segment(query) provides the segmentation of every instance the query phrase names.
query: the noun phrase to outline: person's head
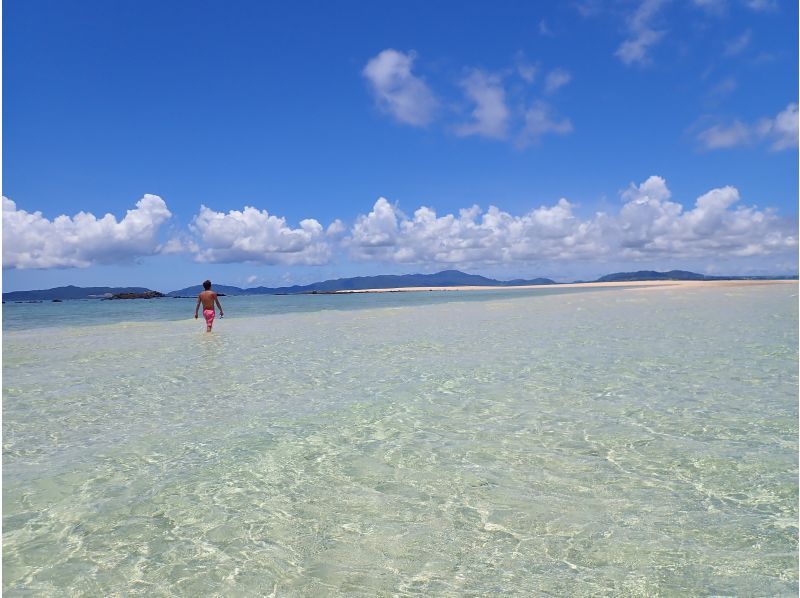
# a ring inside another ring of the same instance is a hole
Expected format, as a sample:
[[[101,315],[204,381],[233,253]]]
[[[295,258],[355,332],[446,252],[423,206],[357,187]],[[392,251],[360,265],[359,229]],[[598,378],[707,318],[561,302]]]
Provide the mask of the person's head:
[[[207,280],[203,282],[203,286],[205,290],[210,290],[211,288],[211,281],[209,280]]]

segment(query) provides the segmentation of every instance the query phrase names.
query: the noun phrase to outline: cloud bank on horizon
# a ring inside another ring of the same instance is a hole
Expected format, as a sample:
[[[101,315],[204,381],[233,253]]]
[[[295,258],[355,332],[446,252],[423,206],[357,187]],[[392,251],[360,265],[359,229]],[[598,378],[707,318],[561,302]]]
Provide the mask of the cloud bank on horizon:
[[[285,219],[250,206],[221,213],[203,205],[186,230],[176,232],[165,242],[159,242],[159,232],[172,216],[163,198],[146,194],[120,221],[109,213],[101,218],[83,212],[48,220],[40,212],[27,212],[10,199],[3,197],[3,267],[12,269],[83,268],[96,264],[127,263],[148,255],[186,253],[200,263],[252,263],[274,265],[323,265],[343,260],[380,262],[385,264],[434,265],[457,267],[540,262],[589,262],[619,258],[639,263],[659,258],[712,258],[796,255],[798,244],[797,223],[778,216],[774,211],[740,204],[739,190],[731,186],[712,189],[697,197],[690,210],[674,200],[664,178],[655,175],[638,185],[632,184],[620,194],[623,202],[617,213],[598,212],[585,219],[575,214],[575,205],[563,197],[550,206],[539,206],[517,216],[492,205],[485,210],[475,205],[442,215],[423,205],[408,215],[384,197],[378,198],[369,212],[358,215],[349,227],[339,218],[325,226],[313,217],[302,220],[294,229]]]

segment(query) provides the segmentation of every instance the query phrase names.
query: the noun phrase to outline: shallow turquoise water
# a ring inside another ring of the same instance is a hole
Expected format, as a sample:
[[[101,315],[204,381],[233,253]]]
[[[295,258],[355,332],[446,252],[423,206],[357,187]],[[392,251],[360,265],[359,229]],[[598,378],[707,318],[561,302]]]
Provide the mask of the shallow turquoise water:
[[[290,313],[304,313],[322,311],[347,311],[385,307],[398,307],[456,302],[482,301],[530,296],[566,295],[590,292],[602,292],[608,289],[588,289],[580,287],[554,287],[542,286],[533,289],[519,288],[466,291],[450,291],[329,294],[232,296],[220,298],[224,310],[233,318]],[[3,305],[3,331],[129,322],[171,321],[191,318],[197,301],[189,298],[161,298],[150,300],[71,300],[58,303],[48,302],[9,302]]]
[[[208,336],[193,319],[5,330],[3,338],[3,595],[292,596],[347,595],[797,595],[798,437],[797,284],[768,286],[503,295],[482,299],[224,318]]]

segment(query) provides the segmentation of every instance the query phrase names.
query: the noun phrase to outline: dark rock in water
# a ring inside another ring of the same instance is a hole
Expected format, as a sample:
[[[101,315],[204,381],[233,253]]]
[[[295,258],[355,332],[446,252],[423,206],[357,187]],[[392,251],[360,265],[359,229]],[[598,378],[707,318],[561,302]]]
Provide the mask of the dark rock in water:
[[[53,299],[52,302],[62,302],[62,300],[60,299]]]
[[[112,295],[108,300],[125,299],[145,299],[160,298],[166,296],[158,291],[148,291],[141,293],[121,293]]]

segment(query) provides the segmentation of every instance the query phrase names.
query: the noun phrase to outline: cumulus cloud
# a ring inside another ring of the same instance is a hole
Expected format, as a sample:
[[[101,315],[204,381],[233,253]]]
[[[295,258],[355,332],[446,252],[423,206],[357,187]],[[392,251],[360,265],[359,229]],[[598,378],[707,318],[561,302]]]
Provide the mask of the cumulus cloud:
[[[549,105],[541,101],[537,101],[525,112],[525,123],[524,128],[518,142],[522,146],[539,141],[542,136],[549,134],[564,135],[572,132],[573,128],[571,121],[567,118],[556,119],[552,114],[552,111]]]
[[[730,148],[749,144],[765,140],[773,151],[778,151],[798,147],[798,104],[791,103],[773,118],[763,118],[752,124],[747,124],[737,120],[729,124],[717,124],[698,133],[697,138],[703,147],[708,150]]]
[[[398,216],[403,217],[395,205],[390,204],[386,198],[380,197],[375,203],[371,212],[366,215],[359,216],[352,228],[352,240],[354,245],[361,248],[368,254],[374,248],[390,247],[396,243],[398,222]]]
[[[664,37],[665,31],[653,29],[652,23],[665,0],[642,0],[638,7],[627,19],[627,25],[629,33],[628,38],[620,45],[615,54],[626,65],[637,64],[643,65],[649,62],[648,50]]]
[[[291,228],[283,218],[269,214],[267,210],[259,210],[253,207],[245,207],[242,211],[232,210],[227,213],[218,212],[202,206],[189,227],[198,237],[196,259],[202,262],[227,263],[236,262],[253,262],[266,264],[309,265],[325,264],[330,258],[331,248],[322,225],[315,219],[302,220],[298,228]]]
[[[712,189],[688,203],[675,201],[665,179],[653,175],[640,184],[632,184],[622,192],[620,209],[581,217],[567,198],[515,215],[491,205],[485,210],[476,205],[441,215],[429,206],[421,206],[409,215],[384,197],[378,198],[368,213],[359,215],[349,228],[336,219],[325,229],[316,219],[306,219],[293,228],[284,219],[252,207],[223,213],[202,206],[186,232],[173,237],[167,244],[159,245],[156,233],[171,216],[164,202],[158,196],[146,195],[118,222],[111,214],[100,218],[82,212],[72,217],[60,216],[51,221],[38,212],[21,211],[11,199],[3,198],[4,268],[86,267],[95,264],[125,262],[145,255],[191,251],[197,261],[218,263],[241,262],[292,265],[318,265],[327,263],[343,249],[354,259],[403,264],[448,265],[465,267],[542,262],[550,263],[712,259],[722,261],[758,256],[793,261],[797,250],[797,223],[770,210],[742,204],[738,190],[730,185]]]
[[[547,76],[545,80],[545,93],[553,93],[563,86],[570,82],[572,78],[571,74],[567,71],[563,69],[558,68],[551,71]]]
[[[160,249],[159,253],[167,255],[199,251],[199,247],[195,241],[190,236],[183,232],[182,231],[168,240]]]
[[[510,112],[506,104],[505,93],[500,77],[479,70],[475,70],[461,82],[462,86],[469,99],[475,103],[471,122],[460,125],[456,128],[456,134],[461,136],[478,135],[491,138],[501,139],[506,137]]]
[[[740,200],[738,190],[731,186],[713,189],[697,198],[692,209],[684,211],[682,204],[670,201],[671,194],[662,178],[653,176],[638,187],[632,184],[622,196],[628,200],[618,216],[620,255],[626,258],[638,258],[654,256],[689,257],[712,257],[768,255],[772,253],[789,251],[797,247],[797,230],[789,228],[770,211],[759,211],[755,207],[733,206]]]
[[[593,245],[596,237],[590,227],[578,222],[572,213],[572,205],[563,198],[555,206],[538,208],[521,217],[515,217],[492,206],[484,212],[476,205],[459,211],[459,215],[449,214],[439,216],[431,207],[419,207],[410,218],[384,198],[379,198],[370,213],[359,217],[347,242],[354,257],[362,259],[377,259],[400,263],[425,263],[458,264],[498,263],[517,260],[566,257],[566,246],[570,255],[591,255],[598,249]]]
[[[96,264],[128,262],[140,257],[158,253],[162,248],[156,239],[160,227],[172,216],[165,203],[159,196],[146,194],[136,204],[119,222],[111,213],[100,218],[82,211],[73,216],[61,215],[52,220],[47,219],[39,212],[28,212],[18,208],[14,201],[3,196],[3,267],[20,269],[86,267]]]
[[[358,218],[345,242],[354,258],[389,262],[471,266],[520,262],[613,259],[642,260],[661,258],[720,258],[760,256],[791,252],[797,248],[797,227],[784,221],[770,211],[736,205],[740,198],[737,190],[730,186],[714,189],[698,197],[690,210],[671,200],[671,193],[662,177],[652,176],[638,186],[633,184],[621,195],[624,203],[617,215],[598,213],[584,220],[575,215],[573,204],[563,198],[550,206],[541,206],[517,217],[492,205],[485,211],[476,205],[453,214],[438,215],[431,207],[422,206],[409,217],[384,198],[379,198],[369,213]]]
[[[342,235],[346,231],[346,227],[344,223],[339,219],[335,219],[326,229],[326,234],[330,237],[338,237]]]
[[[386,49],[368,61],[362,72],[367,81],[380,109],[388,113],[402,123],[418,126],[424,126],[430,123],[438,104],[437,99],[424,81],[411,72],[416,55],[413,51],[406,54],[393,49]]]

